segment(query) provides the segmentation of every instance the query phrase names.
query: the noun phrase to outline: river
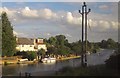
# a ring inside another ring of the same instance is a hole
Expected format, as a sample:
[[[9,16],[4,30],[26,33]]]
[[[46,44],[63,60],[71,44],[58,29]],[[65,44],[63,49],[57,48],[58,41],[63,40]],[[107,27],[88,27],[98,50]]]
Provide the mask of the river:
[[[33,64],[27,64],[29,65],[25,64],[16,64],[4,66],[2,66],[2,75],[5,76],[18,76],[20,72],[23,73],[28,72],[35,76],[39,74],[39,76],[45,75],[56,71],[64,67],[69,66],[75,67],[80,65],[81,61],[80,58],[76,58],[78,59],[73,59],[61,61],[58,61],[54,64],[45,64],[41,63]],[[88,59],[87,61],[88,65],[95,65],[102,64],[106,63],[104,61],[109,58],[109,57],[113,52],[113,50],[109,50],[106,49],[102,50],[100,52],[89,55],[87,55],[87,59]]]

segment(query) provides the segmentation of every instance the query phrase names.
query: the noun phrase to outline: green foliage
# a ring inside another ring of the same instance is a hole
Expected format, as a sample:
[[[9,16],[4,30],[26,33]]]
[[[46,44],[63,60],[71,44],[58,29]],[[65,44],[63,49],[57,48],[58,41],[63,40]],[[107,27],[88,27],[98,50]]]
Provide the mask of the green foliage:
[[[53,46],[49,47],[48,46],[47,51],[48,49],[47,54],[53,54],[57,55],[58,53],[57,54],[58,50],[57,52],[58,49],[55,47],[51,47]]]
[[[100,47],[103,48],[112,49],[116,49],[118,45],[117,42],[116,43],[113,39],[109,38],[108,40],[102,40],[100,44]]]
[[[77,42],[75,43],[71,43],[70,46],[71,49],[73,54],[80,54],[81,52],[81,43]]]
[[[110,38],[107,40],[107,47],[111,49],[112,47],[112,49],[117,47],[116,44],[116,42]]]
[[[22,56],[23,59],[27,58],[28,54],[29,53],[22,51],[24,52],[17,51],[19,52],[17,52],[13,55],[18,56]]]
[[[48,52],[46,53],[50,54],[48,53],[54,54],[58,55],[56,54],[64,55],[68,54],[72,51],[71,50],[68,46],[65,45],[68,45],[68,41],[64,35],[58,35],[54,37],[50,37],[47,41],[45,38],[44,42],[45,40],[48,48]]]
[[[56,44],[59,45],[64,46],[67,41],[65,36],[63,35],[59,35],[55,36],[55,37],[57,41]]]
[[[59,46],[58,49],[58,54],[63,55],[65,55],[70,54],[71,50],[69,47],[65,46]]]
[[[38,52],[38,54],[44,56],[45,55],[45,51],[42,47]]]
[[[37,55],[36,52],[30,51],[31,52],[27,52],[27,57],[29,61],[31,61],[35,59]]]
[[[2,56],[11,56],[15,53],[16,41],[16,40],[13,34],[13,27],[11,25],[10,21],[9,21],[6,13],[4,11],[1,16],[2,18]]]
[[[89,51],[93,53],[95,53],[99,51],[100,49],[99,44],[97,43],[91,43],[91,46]]]
[[[48,40],[49,43],[54,46],[56,45],[57,39],[54,37],[50,37]]]
[[[50,37],[47,41],[47,39],[44,39],[45,42],[47,46],[48,50],[48,52],[46,53],[57,54],[65,55],[70,53],[75,54],[81,54],[82,50],[81,47],[82,49],[82,44],[81,40],[75,42],[69,43],[65,36],[63,35],[58,35],[54,37]],[[102,48],[105,48],[114,49],[118,47],[117,45],[118,45],[115,41],[109,38],[108,40],[102,40],[101,42],[97,42],[95,43],[94,41],[94,43],[87,41],[87,51],[91,52],[91,53],[95,52],[95,53],[99,51],[101,47]],[[83,43],[83,50],[85,50],[85,40]]]
[[[0,18],[0,46],[2,46],[2,20]],[[0,57],[2,54],[2,47],[0,47]]]

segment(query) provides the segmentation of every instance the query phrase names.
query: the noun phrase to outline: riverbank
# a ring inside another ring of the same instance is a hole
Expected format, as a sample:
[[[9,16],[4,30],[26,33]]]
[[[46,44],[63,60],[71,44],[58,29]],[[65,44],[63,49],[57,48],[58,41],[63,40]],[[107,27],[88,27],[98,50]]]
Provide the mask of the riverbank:
[[[19,60],[20,59],[15,58],[17,59],[11,60],[0,60],[0,64],[3,65],[15,64],[21,64],[22,62],[20,63]],[[75,56],[64,57],[56,58],[57,62],[59,60],[67,60],[71,59],[80,58],[80,55],[78,56],[73,55]],[[27,61],[23,62],[24,64],[34,64],[38,62],[38,60],[34,61]],[[11,58],[12,58],[12,57],[11,56]]]
[[[80,56],[76,56],[64,57],[57,59],[58,60],[67,60],[71,59],[80,58],[82,56],[78,55]]]

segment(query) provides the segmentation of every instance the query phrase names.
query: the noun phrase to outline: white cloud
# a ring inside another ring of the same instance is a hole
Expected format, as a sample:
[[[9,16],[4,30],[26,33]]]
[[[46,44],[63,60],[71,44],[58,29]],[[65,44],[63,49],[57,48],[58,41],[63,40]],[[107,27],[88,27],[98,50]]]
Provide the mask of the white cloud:
[[[101,8],[99,9],[105,10],[109,9],[109,6],[105,5],[102,5],[98,7]]]
[[[66,34],[67,37],[73,37],[69,34]]]
[[[66,19],[66,21],[70,24],[80,25],[81,23],[82,18],[81,17],[77,17],[73,16],[73,13],[69,12],[67,12]]]
[[[88,20],[88,25],[93,26],[91,27],[96,27],[97,25],[97,21],[94,20],[94,21],[91,19]]]
[[[46,33],[47,37],[48,36],[52,35],[50,33]]]
[[[39,15],[42,17],[47,18],[45,19],[49,19],[57,17],[56,13],[52,12],[50,9],[46,8],[41,10],[40,11]]]
[[[117,29],[118,29],[118,22],[111,21],[112,25],[112,28]]]
[[[77,12],[65,12],[67,11],[59,12],[53,12],[51,9],[47,8],[42,9],[38,10],[34,9],[30,9],[29,7],[26,7],[22,9],[22,8],[18,10],[14,9],[9,9],[5,7],[3,7],[3,9],[0,8],[0,12],[2,9],[3,11],[7,12],[8,15],[11,20],[15,21],[15,23],[19,23],[20,25],[21,21],[28,22],[29,22],[30,19],[28,18],[31,18],[33,20],[39,21],[37,20],[40,19],[45,21],[52,22],[50,21],[55,22],[57,22],[57,24],[65,24],[66,26],[70,25],[71,26],[81,26],[81,21],[82,19],[79,13],[78,15]],[[112,20],[112,15],[110,14],[103,14],[91,13],[88,18],[88,22],[91,27],[94,28],[98,27],[99,29],[97,30],[103,29],[101,30],[112,29],[117,29],[118,27],[117,20],[116,22],[113,18]],[[103,9],[103,6],[102,7]],[[49,21],[48,20],[49,18]]]
[[[21,12],[23,16],[30,17],[38,17],[38,15],[37,10],[32,10],[28,7],[25,7],[24,10],[23,8]]]
[[[8,8],[4,7],[2,8],[0,8],[0,12],[2,13],[3,11],[7,13],[10,18],[14,17],[16,12],[16,10],[11,10],[13,9],[9,10]]]
[[[110,28],[110,24],[106,21],[100,20],[99,22],[99,26],[100,26],[105,29],[106,29]]]
[[[72,23],[74,19],[71,12],[68,12],[66,18],[69,23]]]

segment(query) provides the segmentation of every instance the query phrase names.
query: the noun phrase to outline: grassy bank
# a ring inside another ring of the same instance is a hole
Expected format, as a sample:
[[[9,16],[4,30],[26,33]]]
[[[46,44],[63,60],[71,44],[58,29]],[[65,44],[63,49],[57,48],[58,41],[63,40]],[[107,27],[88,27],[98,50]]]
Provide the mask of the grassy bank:
[[[15,60],[0,60],[0,64],[6,65],[13,64],[20,64],[18,61],[18,59],[13,59]],[[58,58],[55,60],[67,60],[76,58],[80,58],[80,56],[72,56],[68,57],[64,57]],[[34,64],[38,62],[37,60],[35,61],[26,61],[23,63],[30,64]]]
[[[80,66],[75,68],[71,67],[66,67],[58,71],[57,71],[55,75],[58,76],[118,76],[118,71],[114,69],[110,69],[108,68],[104,65],[97,65],[95,66],[91,66],[84,68]]]
[[[76,58],[80,58],[80,56],[72,56],[68,57],[63,57],[56,60],[67,60]]]

